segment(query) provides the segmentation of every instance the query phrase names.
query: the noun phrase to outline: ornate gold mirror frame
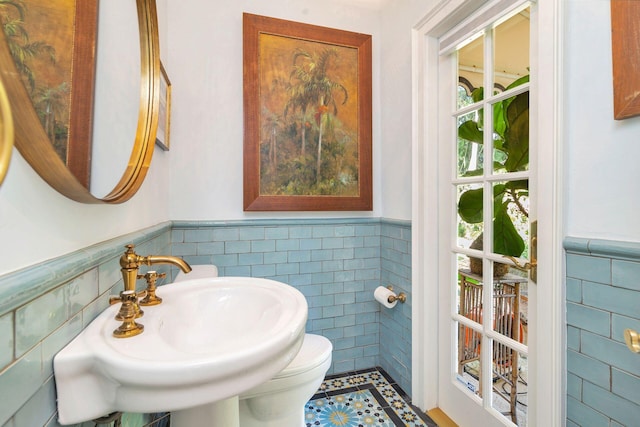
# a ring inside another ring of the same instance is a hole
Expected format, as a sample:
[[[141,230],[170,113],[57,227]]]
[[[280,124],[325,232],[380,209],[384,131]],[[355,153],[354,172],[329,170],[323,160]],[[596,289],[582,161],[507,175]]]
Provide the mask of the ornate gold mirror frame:
[[[0,184],[2,183],[7,173],[14,143],[14,134],[13,121],[9,101],[2,81],[0,78]]]
[[[10,104],[13,108],[15,131],[15,144],[20,153],[46,182],[59,192],[72,200],[84,203],[122,203],[130,199],[142,185],[152,159],[158,123],[160,76],[159,40],[156,7],[155,0],[136,0],[139,26],[141,57],[141,82],[140,105],[134,146],[127,167],[122,177],[113,190],[103,198],[97,198],[72,174],[54,150],[40,122],[31,101],[15,67],[4,34],[0,34],[0,62]]]

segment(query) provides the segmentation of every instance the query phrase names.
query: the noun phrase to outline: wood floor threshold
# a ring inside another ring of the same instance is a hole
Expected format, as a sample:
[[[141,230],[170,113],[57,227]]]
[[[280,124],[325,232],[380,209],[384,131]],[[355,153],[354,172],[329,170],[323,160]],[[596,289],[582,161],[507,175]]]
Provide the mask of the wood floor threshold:
[[[435,408],[427,411],[427,415],[440,427],[458,427],[458,425],[451,420],[440,408]]]

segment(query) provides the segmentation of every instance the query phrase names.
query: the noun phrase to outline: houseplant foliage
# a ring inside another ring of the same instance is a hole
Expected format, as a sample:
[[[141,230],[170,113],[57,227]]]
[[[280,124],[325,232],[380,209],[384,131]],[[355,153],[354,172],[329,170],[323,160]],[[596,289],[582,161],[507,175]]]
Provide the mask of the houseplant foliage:
[[[493,111],[493,169],[497,173],[524,171],[528,169],[529,159],[529,92],[527,91],[494,104]],[[525,242],[514,226],[513,216],[529,217],[525,201],[528,199],[528,180],[518,180],[493,184],[493,253],[520,257],[525,249]],[[464,191],[460,196],[458,203],[458,212],[462,220],[470,224],[482,223],[483,219],[483,188],[475,188]],[[477,121],[468,120],[458,126],[458,137],[482,146],[484,133],[484,113],[482,109],[477,113]],[[475,89],[471,94],[474,103],[483,99],[483,87]],[[524,76],[511,84],[506,91],[529,81],[529,76]],[[477,169],[466,171],[464,177],[483,175],[483,170],[481,166]],[[482,240],[482,233],[478,239]]]

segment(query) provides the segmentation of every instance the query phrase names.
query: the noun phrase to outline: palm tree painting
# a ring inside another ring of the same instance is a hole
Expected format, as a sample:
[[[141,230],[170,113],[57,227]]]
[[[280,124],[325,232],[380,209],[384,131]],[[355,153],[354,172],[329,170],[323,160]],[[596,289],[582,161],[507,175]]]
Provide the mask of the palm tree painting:
[[[371,35],[243,13],[243,86],[244,108],[243,206],[245,211],[365,211],[373,209],[372,184],[372,169],[371,68],[372,44]]]
[[[46,132],[60,156],[66,159],[66,141],[69,113],[68,88],[70,84],[71,56],[63,49],[57,50],[53,44],[72,43],[72,39],[66,40],[58,36],[58,41],[44,30],[42,25],[43,11],[38,4],[27,0],[0,0],[0,14],[4,31],[7,38],[14,61],[23,78],[25,85]],[[68,16],[59,23],[70,28],[73,24],[73,19]],[[61,62],[57,61],[58,51],[61,56]],[[68,31],[61,34],[70,34]]]
[[[88,175],[76,172],[76,168],[86,168],[87,165],[78,166],[70,156],[80,154],[87,157],[91,129],[84,123],[91,123],[93,92],[95,33],[97,14],[97,0],[0,0],[0,22],[15,65],[45,132],[57,153],[81,182],[88,184]],[[78,56],[78,49],[85,49],[88,53],[83,57]]]
[[[259,53],[259,84],[261,97],[260,138],[260,193],[264,195],[315,195],[354,196],[358,194],[359,184],[357,115],[358,99],[357,81],[358,61],[358,52],[355,48],[305,40],[292,37],[265,34],[260,38]]]

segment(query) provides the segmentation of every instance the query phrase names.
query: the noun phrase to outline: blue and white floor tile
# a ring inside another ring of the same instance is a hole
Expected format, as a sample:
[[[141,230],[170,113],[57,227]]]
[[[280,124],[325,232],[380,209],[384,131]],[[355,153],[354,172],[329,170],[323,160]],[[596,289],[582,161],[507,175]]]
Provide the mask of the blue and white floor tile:
[[[305,419],[307,427],[365,427],[369,426],[382,427],[438,427],[427,415],[411,404],[410,399],[385,371],[380,368],[372,368],[366,370],[336,375],[328,376],[321,385],[317,393],[307,404],[305,408]]]

